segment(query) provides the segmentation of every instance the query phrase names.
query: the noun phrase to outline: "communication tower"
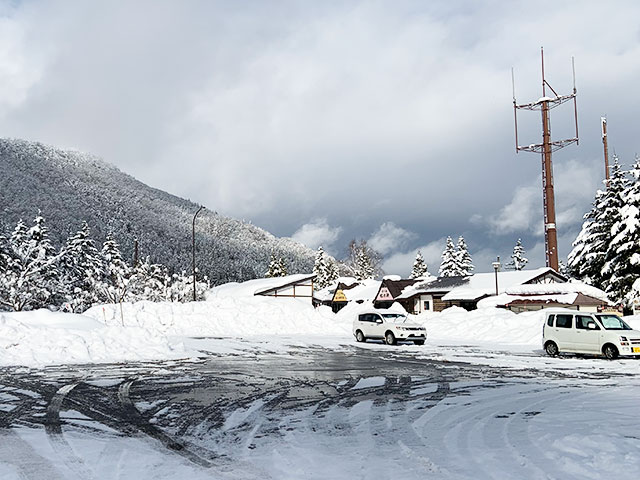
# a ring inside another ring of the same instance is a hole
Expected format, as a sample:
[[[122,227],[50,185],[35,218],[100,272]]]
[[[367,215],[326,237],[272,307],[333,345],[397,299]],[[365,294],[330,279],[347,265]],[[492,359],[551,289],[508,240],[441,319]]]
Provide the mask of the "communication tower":
[[[544,53],[541,47],[542,93],[542,97],[537,101],[525,104],[517,104],[515,96],[515,83],[512,69],[513,98],[516,153],[527,151],[541,154],[542,162],[542,177],[545,239],[546,265],[557,271],[559,267],[556,226],[554,188],[552,162],[552,152],[556,151],[574,143],[579,144],[578,131],[577,110],[574,60],[572,56],[573,86],[573,93],[566,95],[559,95],[545,79],[544,58]],[[550,118],[550,110],[570,101],[573,101],[575,122],[575,137],[567,139],[553,141],[551,137]],[[518,142],[517,110],[541,111],[542,119],[542,143],[538,143],[520,146]],[[547,95],[547,88],[553,93],[553,97]]]

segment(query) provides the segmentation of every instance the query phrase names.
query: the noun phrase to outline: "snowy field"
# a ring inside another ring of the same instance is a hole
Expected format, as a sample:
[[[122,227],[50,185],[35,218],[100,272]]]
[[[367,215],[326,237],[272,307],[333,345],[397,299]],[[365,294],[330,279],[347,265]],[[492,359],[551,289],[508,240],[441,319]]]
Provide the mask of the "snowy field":
[[[0,379],[0,474],[1,479],[259,479],[359,479],[382,478],[417,479],[469,479],[528,478],[601,479],[615,471],[618,479],[634,479],[640,459],[640,412],[637,407],[640,380],[634,375],[604,377],[585,371],[560,374],[510,370],[417,359],[400,351],[353,347],[342,352],[307,346],[273,354],[262,351],[240,356],[212,356],[206,361],[74,368],[39,371],[18,369]]]

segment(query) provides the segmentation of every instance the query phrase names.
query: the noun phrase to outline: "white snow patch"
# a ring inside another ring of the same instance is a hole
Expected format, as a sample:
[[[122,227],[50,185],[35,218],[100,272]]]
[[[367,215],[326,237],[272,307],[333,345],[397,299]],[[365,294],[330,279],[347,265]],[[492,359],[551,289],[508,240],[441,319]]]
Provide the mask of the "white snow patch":
[[[181,342],[171,341],[165,336],[149,330],[138,327],[126,327],[106,326],[87,316],[68,313],[51,312],[46,309],[29,312],[0,313],[0,365],[15,365],[36,366],[52,364],[101,363],[128,361],[141,361],[172,358],[183,358],[192,356],[196,353],[187,351]]]

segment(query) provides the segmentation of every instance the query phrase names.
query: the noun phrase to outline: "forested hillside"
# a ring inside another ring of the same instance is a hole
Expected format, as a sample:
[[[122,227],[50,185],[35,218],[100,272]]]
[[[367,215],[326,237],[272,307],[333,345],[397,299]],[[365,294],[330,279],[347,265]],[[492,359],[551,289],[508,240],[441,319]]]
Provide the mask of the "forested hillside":
[[[141,257],[150,256],[151,261],[161,263],[175,271],[191,268],[191,223],[198,206],[192,202],[150,187],[94,156],[81,152],[59,149],[39,143],[12,139],[0,139],[0,232],[8,233],[22,217],[28,223],[40,212],[46,219],[54,246],[59,247],[69,235],[79,229],[83,221],[87,222],[96,241],[103,242],[109,232],[120,243],[124,258],[132,259],[134,252],[134,239],[138,239]],[[267,269],[271,253],[284,259],[289,273],[311,272],[315,252],[288,238],[277,238],[256,226],[214,213],[215,206],[205,206],[209,208],[199,215],[196,224],[198,267],[209,277],[212,284],[240,281],[263,276]]]

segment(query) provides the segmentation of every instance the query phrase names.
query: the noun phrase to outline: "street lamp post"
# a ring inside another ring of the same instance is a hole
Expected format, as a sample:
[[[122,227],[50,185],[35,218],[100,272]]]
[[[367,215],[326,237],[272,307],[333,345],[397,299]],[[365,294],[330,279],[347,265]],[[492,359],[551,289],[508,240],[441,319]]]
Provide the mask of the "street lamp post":
[[[204,207],[200,206],[193,218],[192,229],[192,264],[193,286],[193,301],[196,301],[197,297],[196,290],[196,268],[195,245],[195,222],[197,216]]]
[[[495,273],[495,293],[497,297],[499,291],[498,288],[498,272],[501,266],[500,259],[498,255],[497,260],[497,261],[492,263]]]

